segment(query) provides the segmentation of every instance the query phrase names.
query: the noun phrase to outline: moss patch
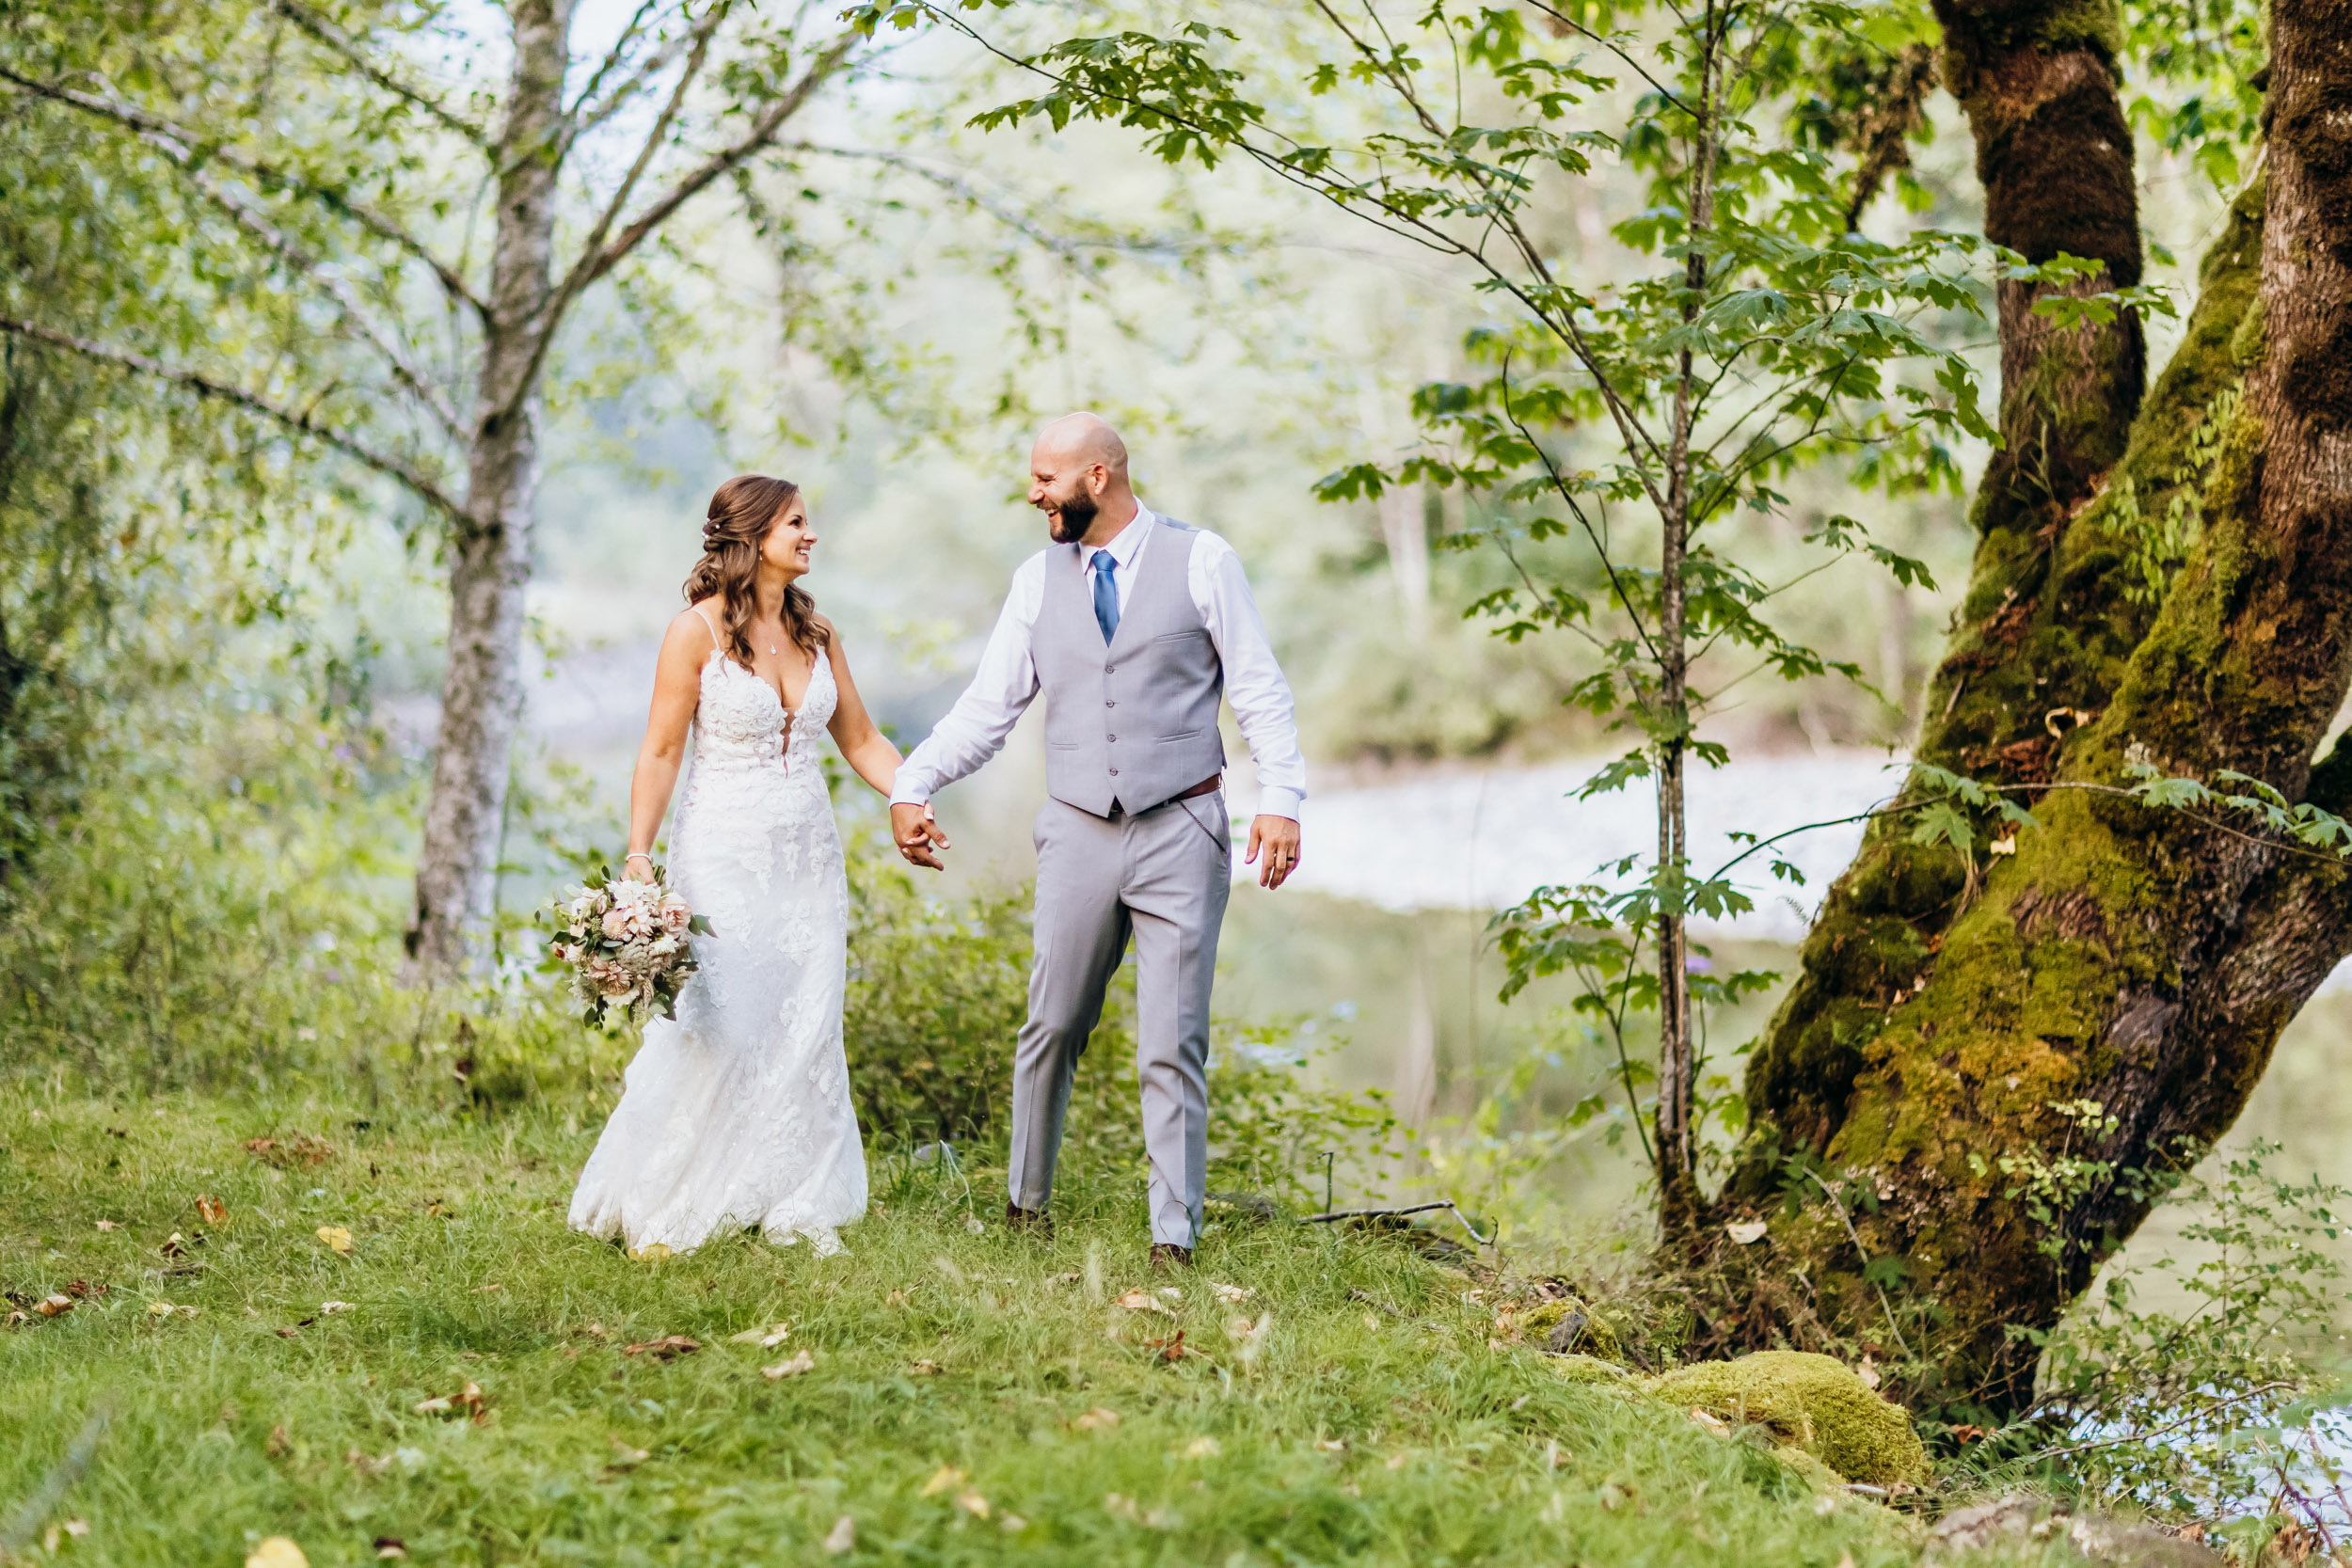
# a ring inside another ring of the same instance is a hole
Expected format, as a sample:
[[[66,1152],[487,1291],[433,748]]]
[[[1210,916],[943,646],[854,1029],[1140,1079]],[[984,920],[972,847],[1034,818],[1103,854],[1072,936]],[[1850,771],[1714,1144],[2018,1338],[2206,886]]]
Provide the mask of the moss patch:
[[[1727,1362],[1697,1363],[1647,1381],[1648,1391],[1680,1405],[1700,1408],[1727,1422],[1762,1424],[1781,1441],[1808,1452],[1847,1480],[1883,1485],[1917,1481],[1927,1475],[1926,1455],[1906,1414],[1872,1392],[1850,1368],[1829,1356],[1794,1351],[1763,1351]]]

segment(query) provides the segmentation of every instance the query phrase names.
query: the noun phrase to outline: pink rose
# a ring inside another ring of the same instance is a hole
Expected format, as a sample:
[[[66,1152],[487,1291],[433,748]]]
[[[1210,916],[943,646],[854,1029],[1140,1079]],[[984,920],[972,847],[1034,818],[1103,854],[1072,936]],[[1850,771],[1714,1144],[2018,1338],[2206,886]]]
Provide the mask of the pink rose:
[[[631,934],[631,911],[627,908],[615,908],[603,914],[601,925],[603,932],[608,938],[617,941],[624,940]]]
[[[663,899],[660,911],[662,927],[670,934],[683,934],[690,927],[692,917],[691,908],[682,899],[674,896]]]

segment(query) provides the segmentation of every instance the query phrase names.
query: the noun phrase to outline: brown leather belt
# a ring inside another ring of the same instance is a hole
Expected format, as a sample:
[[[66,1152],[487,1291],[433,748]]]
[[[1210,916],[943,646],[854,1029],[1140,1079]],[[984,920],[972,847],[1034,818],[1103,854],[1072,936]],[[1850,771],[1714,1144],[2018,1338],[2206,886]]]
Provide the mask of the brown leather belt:
[[[1195,785],[1188,788],[1170,799],[1175,800],[1188,800],[1215,792],[1221,786],[1221,774],[1214,775]]]

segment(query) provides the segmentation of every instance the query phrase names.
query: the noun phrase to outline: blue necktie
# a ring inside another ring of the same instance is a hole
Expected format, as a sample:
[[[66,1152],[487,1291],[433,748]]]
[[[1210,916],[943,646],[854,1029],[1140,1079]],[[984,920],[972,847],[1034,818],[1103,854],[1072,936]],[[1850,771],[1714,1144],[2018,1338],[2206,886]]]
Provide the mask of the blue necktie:
[[[1106,645],[1112,641],[1120,623],[1118,594],[1113,576],[1118,562],[1108,549],[1098,549],[1090,560],[1094,569],[1093,602],[1094,611]]]

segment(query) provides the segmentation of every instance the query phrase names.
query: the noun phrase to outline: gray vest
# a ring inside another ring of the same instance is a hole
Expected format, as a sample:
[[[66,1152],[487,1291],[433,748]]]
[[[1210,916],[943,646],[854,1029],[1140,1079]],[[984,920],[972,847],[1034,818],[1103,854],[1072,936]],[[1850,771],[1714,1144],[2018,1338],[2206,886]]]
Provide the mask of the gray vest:
[[[1073,545],[1054,546],[1047,552],[1044,593],[1031,640],[1033,661],[1046,703],[1047,785],[1053,798],[1097,816],[1151,810],[1222,770],[1225,759],[1218,724],[1222,664],[1188,588],[1190,554],[1200,537],[1196,529],[1155,516],[1134,562],[1135,579],[1114,638],[1106,648],[1093,609],[1089,548]]]

